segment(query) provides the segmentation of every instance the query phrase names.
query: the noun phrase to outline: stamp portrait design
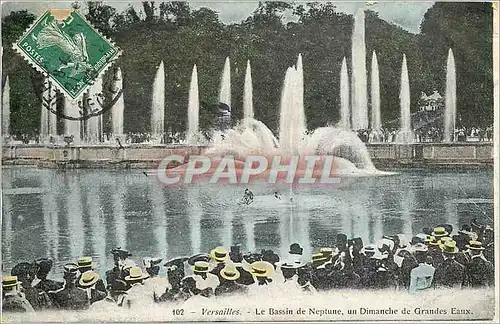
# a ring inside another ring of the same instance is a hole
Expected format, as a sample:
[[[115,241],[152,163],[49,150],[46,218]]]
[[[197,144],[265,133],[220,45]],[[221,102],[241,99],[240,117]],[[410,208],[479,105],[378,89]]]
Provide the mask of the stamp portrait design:
[[[387,1],[333,2],[241,1],[65,1],[2,1],[1,176],[1,323],[78,322],[353,322],[413,322],[432,321],[492,323],[499,322],[499,161],[498,6],[489,2]]]

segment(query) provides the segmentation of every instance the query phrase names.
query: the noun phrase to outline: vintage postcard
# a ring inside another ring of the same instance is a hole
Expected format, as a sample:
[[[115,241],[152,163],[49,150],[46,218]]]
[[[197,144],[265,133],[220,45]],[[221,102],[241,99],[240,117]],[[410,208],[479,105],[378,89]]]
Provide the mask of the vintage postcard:
[[[350,2],[267,2],[67,1],[1,1],[2,80],[1,96],[1,237],[2,323],[51,322],[320,322],[406,322],[433,321],[494,323],[499,321],[498,162],[498,2],[376,1]]]

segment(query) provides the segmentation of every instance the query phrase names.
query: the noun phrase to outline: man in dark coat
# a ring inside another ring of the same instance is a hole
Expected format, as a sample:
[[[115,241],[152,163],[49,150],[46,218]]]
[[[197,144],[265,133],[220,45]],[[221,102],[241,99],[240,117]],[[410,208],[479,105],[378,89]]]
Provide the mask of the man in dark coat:
[[[243,254],[242,254],[239,246],[233,246],[231,247],[231,251],[229,254],[230,259],[233,263],[239,273],[239,277],[236,281],[238,284],[247,285],[247,286],[252,284],[255,282],[253,277],[251,273],[249,271],[245,270],[242,263],[243,261]],[[253,262],[253,258],[250,263]]]
[[[64,287],[56,291],[49,292],[49,294],[57,305],[60,308],[68,310],[82,310],[90,308],[90,301],[85,290],[81,289],[76,286],[76,283],[78,271],[78,265],[71,263],[65,265],[63,278],[65,279]]]
[[[444,260],[441,250],[440,245],[440,240],[436,237],[433,236],[428,245],[428,256],[432,257],[432,267],[437,268]]]
[[[19,312],[23,313],[28,312],[34,312],[33,308],[29,302],[25,297],[24,293],[20,292],[20,283],[16,276],[4,276],[2,279],[2,312]]]
[[[184,263],[189,259],[185,257],[179,257],[171,260],[165,263],[164,265],[166,268],[167,277],[170,287],[167,287],[164,293],[159,297],[154,294],[154,298],[155,302],[173,302],[178,301],[184,299],[181,293],[181,282],[185,275],[184,267]]]
[[[399,257],[403,258],[399,270],[397,282],[400,289],[405,289],[405,290],[409,289],[411,276],[411,271],[419,265],[414,255],[407,250],[401,250],[397,253]]]
[[[467,286],[475,288],[488,286],[493,288],[495,280],[494,273],[494,268],[493,264],[485,259],[483,254],[484,248],[481,242],[477,241],[471,241],[467,247],[468,247],[471,253],[471,258],[470,262],[466,265],[465,272],[465,280],[464,282]]]
[[[237,279],[239,278],[240,274],[238,270],[234,266],[230,265],[226,265],[221,271],[220,276],[221,280],[219,286],[215,290],[215,294],[216,296],[232,294],[239,294],[246,293],[248,289],[247,286],[243,285],[237,283]]]
[[[33,285],[35,288],[40,289],[46,292],[60,289],[63,285],[63,282],[49,279],[47,277],[52,268],[53,264],[52,260],[44,258],[35,261],[35,267],[37,268],[36,277],[34,280]]]
[[[434,284],[437,288],[441,287],[452,288],[460,288],[463,283],[465,275],[465,267],[461,264],[455,260],[455,255],[460,252],[456,245],[456,241],[446,241],[441,247],[444,256],[444,260],[436,269],[434,277]]]

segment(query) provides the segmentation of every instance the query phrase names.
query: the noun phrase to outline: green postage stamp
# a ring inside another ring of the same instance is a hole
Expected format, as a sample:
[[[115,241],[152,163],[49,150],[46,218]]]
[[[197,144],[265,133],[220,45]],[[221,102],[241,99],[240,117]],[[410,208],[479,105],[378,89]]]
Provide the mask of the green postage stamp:
[[[116,46],[97,31],[76,11],[64,10],[49,10],[44,13],[26,32],[14,45],[14,48],[38,70],[46,74],[60,90],[73,99],[78,98],[111,63],[119,56],[120,52]]]

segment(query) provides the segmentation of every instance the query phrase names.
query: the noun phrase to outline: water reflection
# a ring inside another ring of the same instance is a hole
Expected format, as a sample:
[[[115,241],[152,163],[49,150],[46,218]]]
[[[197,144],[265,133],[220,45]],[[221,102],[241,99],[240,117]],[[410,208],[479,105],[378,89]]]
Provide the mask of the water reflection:
[[[220,243],[228,248],[233,244],[242,244],[244,252],[271,248],[285,256],[291,243],[298,242],[304,249],[304,254],[309,255],[316,248],[333,244],[337,233],[345,233],[349,238],[361,237],[365,243],[376,241],[385,234],[403,233],[410,237],[424,227],[446,222],[458,229],[460,221],[469,221],[473,216],[485,223],[491,223],[493,208],[467,203],[469,198],[492,199],[492,172],[426,174],[420,173],[402,174],[397,176],[355,180],[351,185],[337,190],[294,188],[294,202],[290,203],[284,193],[282,202],[275,199],[270,192],[257,195],[253,204],[244,207],[238,204],[241,192],[228,187],[218,188],[202,187],[183,189],[161,188],[151,179],[131,172],[85,171],[59,173],[51,170],[4,168],[3,172],[2,237],[2,255],[5,268],[9,269],[17,262],[46,256],[52,258],[59,268],[65,262],[75,261],[86,253],[94,256],[101,264],[100,271],[113,265],[107,248],[119,246],[130,250],[138,261],[144,256],[173,257],[183,254],[206,252]],[[456,200],[464,201],[457,207]]]
[[[156,243],[156,254],[154,255],[160,256],[165,255],[168,249],[167,245],[167,241],[166,230],[167,224],[165,212],[165,201],[163,193],[162,188],[156,185],[157,184],[152,182],[148,184],[149,194],[151,198],[151,204],[153,219],[153,230]]]
[[[98,263],[103,262],[99,258],[105,259],[107,254],[106,251],[106,236],[107,236],[105,223],[102,210],[100,198],[101,184],[100,178],[93,174],[88,180],[92,185],[85,186],[86,206],[85,210],[88,212],[89,218],[92,247],[92,255]]]
[[[47,252],[46,256],[54,260],[58,260],[59,240],[60,237],[58,224],[59,220],[56,196],[58,192],[54,191],[57,185],[55,177],[58,175],[49,176],[41,172],[39,178],[42,191],[42,209],[45,233],[45,242],[47,242]]]
[[[127,225],[125,217],[124,200],[127,198],[125,197],[126,189],[124,183],[120,179],[120,177],[115,177],[111,183],[112,187],[112,193],[111,197],[113,209],[112,213],[113,215],[113,223],[114,223],[116,246],[125,249],[127,248]]]
[[[200,253],[201,249],[201,219],[203,212],[203,210],[199,200],[199,190],[196,188],[192,188],[187,191],[188,196],[187,201],[189,206],[188,211],[190,227],[191,251],[193,253]]]
[[[67,190],[68,194],[66,204],[66,214],[68,227],[66,230],[69,243],[69,255],[72,260],[76,260],[80,257],[84,255],[84,245],[85,237],[93,236],[93,232],[86,232],[84,227],[83,216],[83,208],[81,200],[81,189],[80,174],[68,175],[65,177],[67,185]]]

